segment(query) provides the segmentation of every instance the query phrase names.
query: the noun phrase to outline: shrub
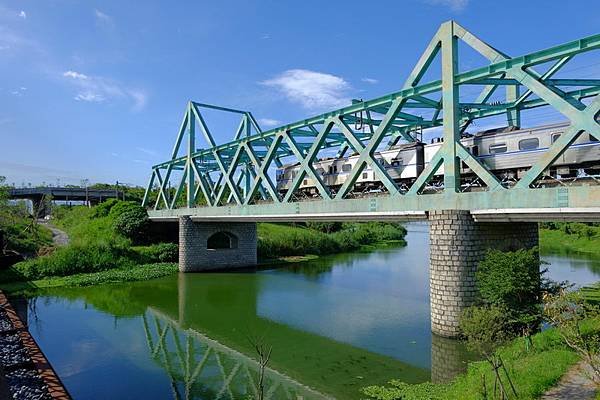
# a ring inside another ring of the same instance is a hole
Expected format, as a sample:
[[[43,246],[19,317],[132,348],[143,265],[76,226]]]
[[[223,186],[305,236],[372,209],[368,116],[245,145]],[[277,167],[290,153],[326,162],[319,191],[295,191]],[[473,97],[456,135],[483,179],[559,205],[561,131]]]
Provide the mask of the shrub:
[[[134,202],[128,201],[117,201],[110,209],[108,216],[113,219],[117,218],[121,215],[132,210],[139,209],[143,209],[140,204]]]
[[[161,243],[154,245],[136,248],[136,251],[140,254],[141,262],[145,263],[160,262],[177,262],[178,258],[178,245],[173,243]]]
[[[497,250],[490,250],[484,259],[479,265],[476,274],[476,279],[480,297],[480,301],[483,305],[499,307],[505,309],[506,328],[516,332],[522,331],[526,333],[536,328],[541,321],[541,310],[540,306],[542,274],[546,271],[540,271],[540,260],[536,249],[520,250],[513,252],[504,252]]]
[[[115,205],[119,203],[119,200],[112,198],[111,198],[95,206],[91,214],[91,218],[97,218],[104,217],[108,216],[111,210]]]
[[[87,272],[96,272],[110,269],[132,264],[132,256],[131,252],[125,249],[107,244],[100,244],[74,245],[58,248],[53,254],[15,264],[14,268],[24,279],[33,280],[56,276],[64,276]]]
[[[343,222],[308,222],[307,221],[306,226],[311,229],[326,233],[331,233],[336,232],[341,230],[343,226]]]
[[[150,222],[146,210],[139,205],[135,205],[135,207],[129,207],[125,209],[115,218],[113,226],[118,233],[138,243],[143,242],[146,238],[148,229]],[[112,213],[118,205],[111,210]]]

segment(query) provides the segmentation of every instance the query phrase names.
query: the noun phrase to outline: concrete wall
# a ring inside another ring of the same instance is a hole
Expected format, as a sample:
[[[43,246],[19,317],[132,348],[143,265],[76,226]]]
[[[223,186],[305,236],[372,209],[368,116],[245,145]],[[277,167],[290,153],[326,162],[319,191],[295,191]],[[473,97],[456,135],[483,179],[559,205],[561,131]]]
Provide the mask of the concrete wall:
[[[193,222],[189,216],[179,217],[179,271],[184,272],[197,272],[201,271],[247,267],[257,265],[257,236],[256,223],[219,223]],[[207,239],[217,232],[224,232],[237,238],[235,248],[227,249],[207,249]]]
[[[476,293],[475,273],[478,264],[483,258],[487,249],[493,248],[508,251],[512,251],[522,248],[531,248],[538,245],[539,239],[537,222],[487,223],[476,223],[468,211],[449,210],[447,211],[433,211],[429,213],[430,229],[430,292],[432,332],[445,337],[456,337],[459,333],[459,318],[463,309],[473,304]]]

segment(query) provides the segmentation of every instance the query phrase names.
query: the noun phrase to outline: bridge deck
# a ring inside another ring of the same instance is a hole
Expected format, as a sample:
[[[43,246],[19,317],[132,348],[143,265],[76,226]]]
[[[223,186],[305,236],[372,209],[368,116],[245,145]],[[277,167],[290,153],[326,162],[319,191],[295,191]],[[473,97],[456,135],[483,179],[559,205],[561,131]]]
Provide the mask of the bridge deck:
[[[151,220],[160,221],[174,220],[183,215],[190,215],[194,221],[226,221],[239,222],[246,221],[267,222],[318,221],[413,220],[426,219],[428,211],[450,209],[471,210],[477,220],[502,221],[547,221],[551,220],[590,221],[600,220],[600,186],[536,188],[537,196],[530,196],[531,190],[505,189],[487,192],[457,193],[447,193],[413,196],[382,196],[334,201],[314,200],[289,203],[269,203],[241,206],[202,207],[159,210],[149,210]]]

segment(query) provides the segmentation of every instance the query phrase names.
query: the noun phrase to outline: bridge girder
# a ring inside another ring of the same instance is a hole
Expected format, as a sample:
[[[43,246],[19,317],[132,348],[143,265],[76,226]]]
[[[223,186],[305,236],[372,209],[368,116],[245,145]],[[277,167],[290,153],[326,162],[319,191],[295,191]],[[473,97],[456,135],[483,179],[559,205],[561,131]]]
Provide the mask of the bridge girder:
[[[202,215],[250,215],[258,213],[277,214],[301,209],[309,213],[317,213],[324,209],[349,211],[347,206],[340,207],[341,200],[346,201],[357,179],[366,167],[372,168],[391,199],[353,199],[350,208],[359,211],[386,211],[390,208],[408,211],[424,211],[443,207],[477,209],[518,207],[562,207],[571,206],[570,198],[580,207],[598,206],[600,199],[597,188],[532,188],[533,184],[584,130],[600,141],[600,126],[596,119],[600,106],[600,79],[552,78],[577,55],[600,49],[600,33],[519,57],[510,57],[481,40],[453,20],[441,25],[400,90],[371,100],[355,100],[351,105],[263,132],[250,112],[192,102],[188,104],[170,160],[153,166],[143,205],[154,208],[150,216],[161,217],[183,214]],[[570,127],[511,189],[504,187],[495,175],[460,143],[461,134],[474,120],[504,115],[509,126],[520,126],[521,111],[549,106],[570,121]],[[394,145],[400,140],[415,141],[417,130],[442,127],[444,141],[432,160],[409,188],[399,187],[376,160],[375,153],[384,147]],[[350,149],[358,154],[359,160],[337,192],[332,194],[312,165],[321,153],[336,149],[341,157]],[[207,109],[237,114],[242,118],[231,142],[216,144],[202,113]],[[300,167],[287,193],[282,197],[277,191],[268,171],[293,157]],[[488,60],[489,65],[464,72],[458,70],[460,40]],[[484,183],[487,190],[475,193],[460,193],[460,163],[466,164]],[[321,200],[299,205],[293,193],[307,177],[313,180]],[[423,189],[441,167],[443,170],[444,187],[442,198],[422,193]],[[463,86],[481,86],[481,92],[475,101],[461,102],[458,93]],[[438,57],[441,61],[441,79],[422,83],[423,78]],[[173,171],[181,171],[183,175],[172,190],[168,185]],[[538,73],[533,67],[553,63],[544,73]],[[187,154],[179,156],[183,139],[187,136]],[[198,149],[195,142],[198,137],[203,138],[208,147]],[[489,100],[501,90],[504,101],[499,102]],[[152,205],[150,199],[156,183],[157,195]],[[418,111],[431,114],[423,117]]]

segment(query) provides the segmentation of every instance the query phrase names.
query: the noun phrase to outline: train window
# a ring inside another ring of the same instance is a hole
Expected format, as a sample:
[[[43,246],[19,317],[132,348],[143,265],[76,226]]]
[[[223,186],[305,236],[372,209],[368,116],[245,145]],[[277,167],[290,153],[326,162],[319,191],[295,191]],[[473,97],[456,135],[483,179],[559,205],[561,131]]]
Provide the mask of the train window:
[[[397,167],[402,165],[403,164],[403,160],[401,159],[396,159],[391,161],[393,162],[391,163],[392,167]]]
[[[561,134],[562,133],[554,133],[551,138],[551,142],[554,143],[560,138]]]
[[[489,153],[492,154],[503,153],[507,151],[507,147],[506,143],[499,143],[497,144],[493,144],[489,146]]]
[[[293,179],[296,177],[297,173],[297,171],[292,171],[291,176],[292,180]]]
[[[593,136],[590,134],[589,135],[589,141],[592,142],[598,142],[598,139],[597,139]]]
[[[329,167],[329,174],[336,174],[337,172],[337,167],[336,165],[332,165],[330,166]]]
[[[362,174],[362,178],[364,179],[368,179],[368,174],[369,173],[365,172]]]
[[[479,149],[477,145],[473,145],[475,146],[472,146],[470,150],[472,155],[477,157],[478,155],[479,157]]]
[[[304,179],[303,181],[303,185],[308,185],[308,179]]]
[[[352,170],[352,165],[350,164],[343,164],[342,167],[342,172],[348,172]]]
[[[539,146],[539,139],[537,138],[526,138],[528,139],[523,139],[519,141],[519,149],[522,150],[530,150],[537,149]]]

